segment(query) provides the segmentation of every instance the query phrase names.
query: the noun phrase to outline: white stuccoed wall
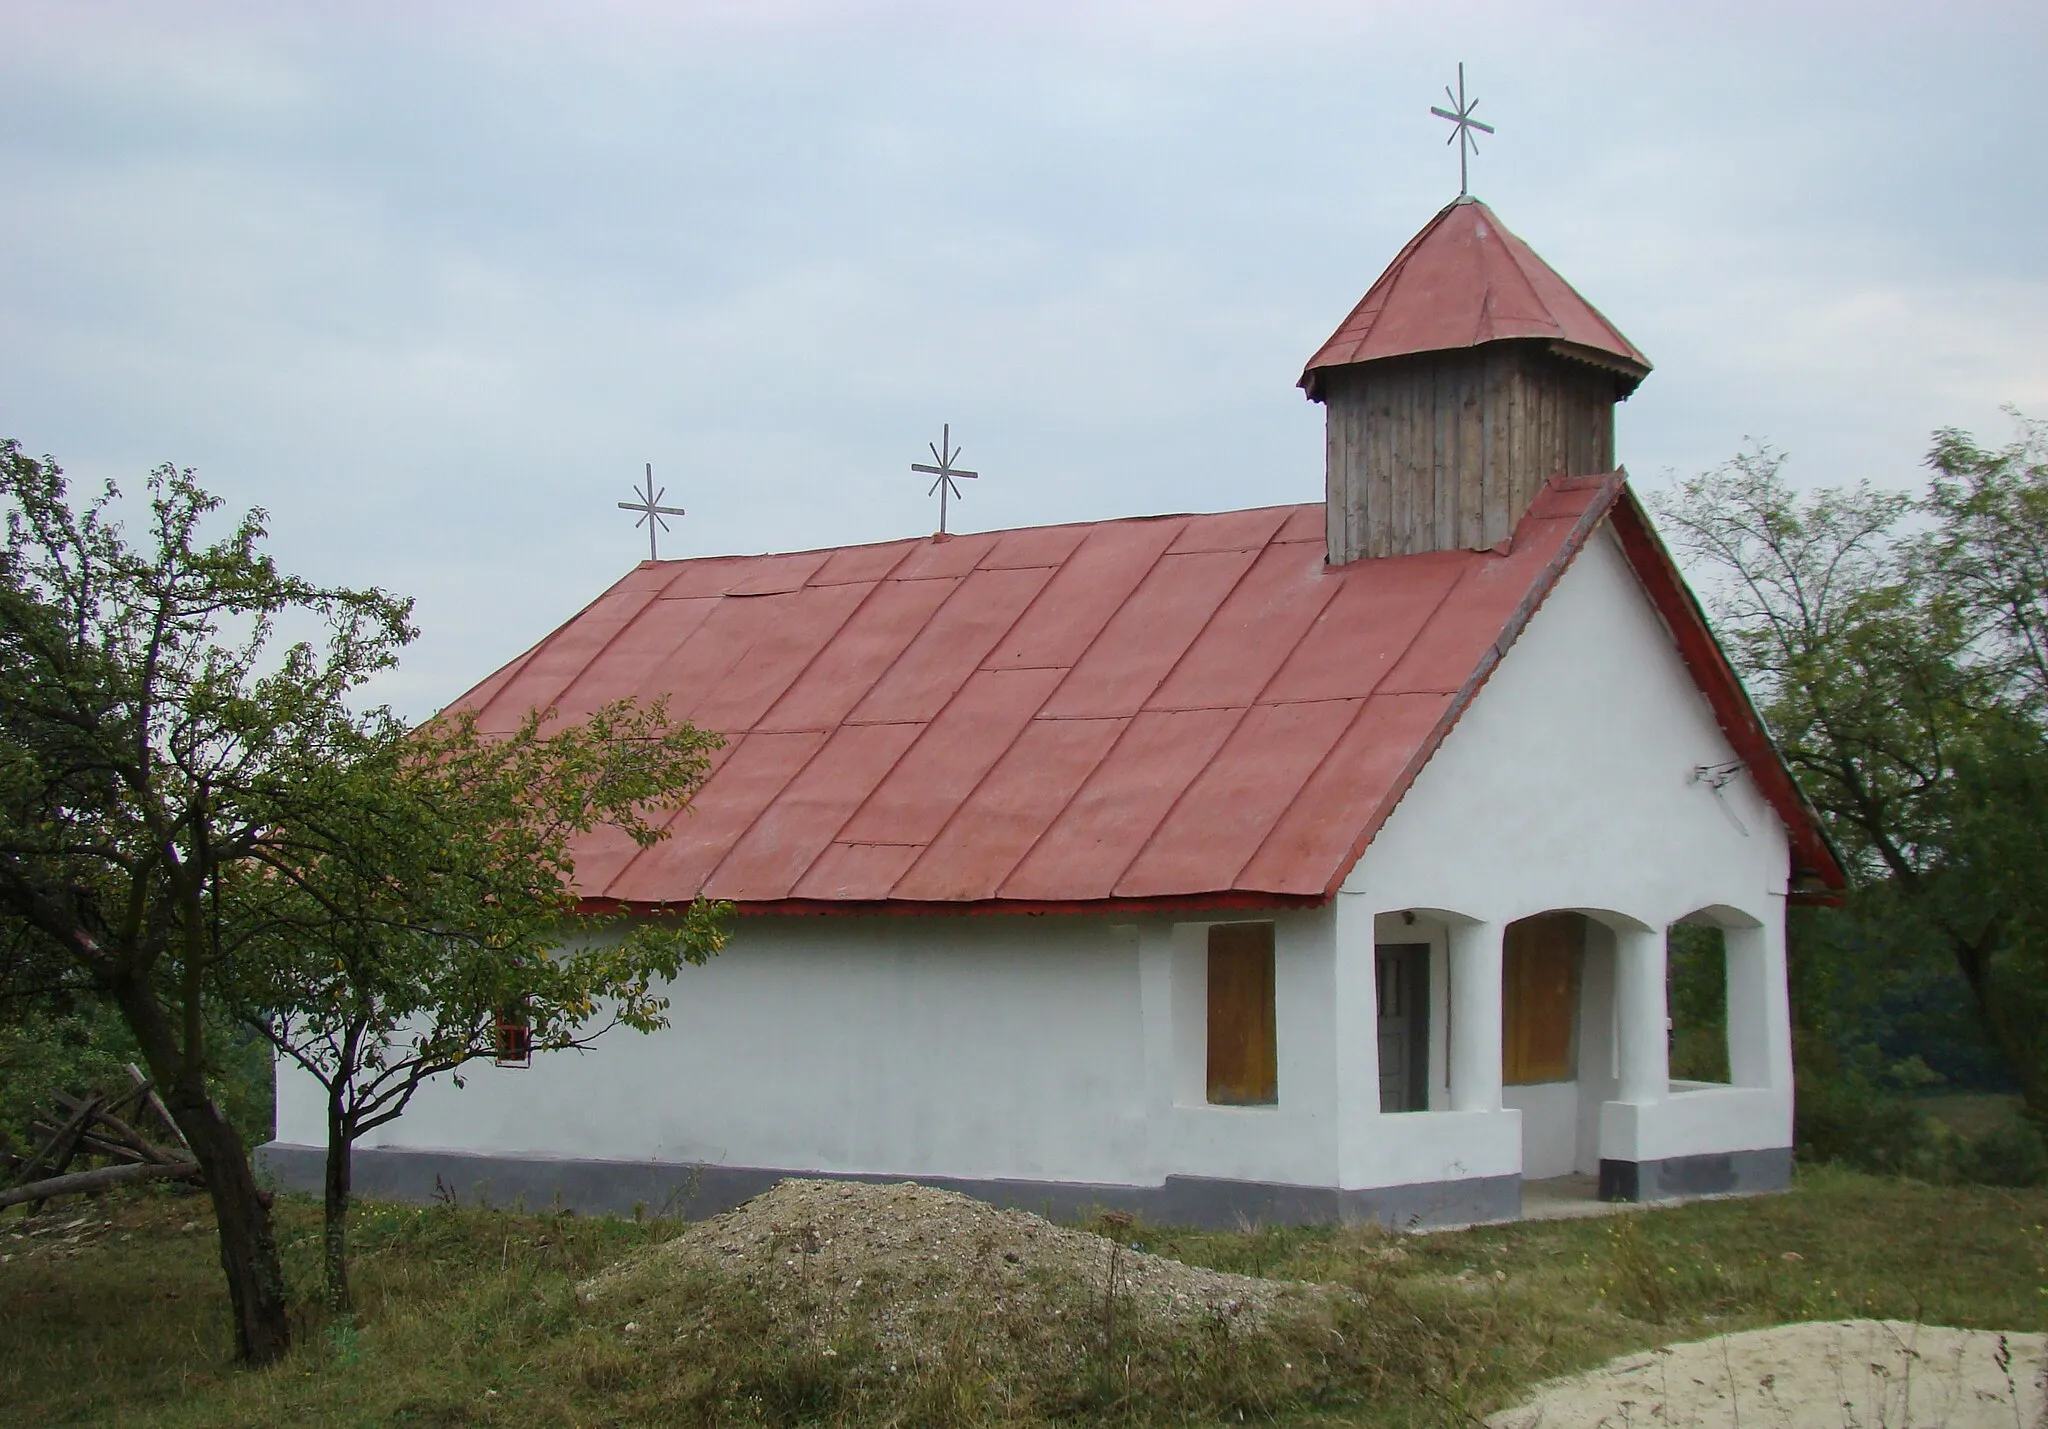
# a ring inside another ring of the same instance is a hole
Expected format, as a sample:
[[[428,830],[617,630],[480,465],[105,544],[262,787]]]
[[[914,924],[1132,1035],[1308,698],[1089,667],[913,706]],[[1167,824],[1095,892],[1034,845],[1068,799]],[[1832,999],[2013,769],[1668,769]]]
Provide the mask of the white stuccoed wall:
[[[1747,1087],[1686,1092],[1641,1109],[1612,1102],[1612,1030],[1581,1015],[1581,1065],[1598,1083],[1505,1088],[1506,1112],[1480,1119],[1515,1125],[1516,1160],[1531,1177],[1597,1169],[1599,1157],[1639,1160],[1791,1145],[1791,1069],[1783,937],[1788,850],[1784,829],[1745,776],[1716,794],[1690,777],[1695,768],[1735,757],[1610,532],[1603,526],[1562,579],[1347,879],[1336,905],[1339,960],[1369,960],[1377,920],[1382,941],[1410,940],[1382,915],[1401,909],[1431,910],[1487,925],[1490,937],[1516,919],[1551,910],[1582,910],[1610,927],[1663,928],[1703,909],[1716,909],[1728,932],[1735,1080]],[[1344,1107],[1342,1185],[1399,1184],[1427,1168],[1416,1156],[1451,1155],[1429,1124],[1453,1119],[1434,1112],[1381,1116],[1374,1101]],[[1596,929],[1584,1003],[1605,1000],[1610,957]]]
[[[670,1028],[647,1036],[614,1030],[589,1052],[544,1054],[527,1070],[473,1064],[460,1090],[443,1080],[424,1088],[409,1111],[362,1144],[536,1156],[668,1161],[736,1166],[1153,1185],[1169,1173],[1332,1185],[1328,910],[1280,915],[1275,959],[1281,1101],[1275,1108],[1208,1107],[1203,1100],[1205,937],[1201,927],[1077,917],[738,918],[729,948],[703,968],[686,969],[671,989]],[[279,1072],[278,1140],[317,1146],[325,1135],[319,1092],[303,1075]]]
[[[543,1055],[530,1070],[471,1067],[466,1089],[435,1083],[367,1145],[869,1173],[1154,1185],[1170,1174],[1362,1189],[1522,1173],[1525,1141],[1542,1175],[1610,1156],[1647,1158],[1790,1144],[1790,1070],[1782,953],[1784,833],[1744,780],[1725,791],[1746,835],[1689,772],[1732,757],[1610,536],[1591,541],[1328,907],[1277,916],[1278,1107],[1214,1108],[1203,1103],[1205,925],[1147,917],[924,917],[736,918],[729,950],[674,984],[669,1029],[649,1036],[614,1031],[591,1052]],[[1449,1107],[1444,1039],[1447,922],[1426,912],[1410,925],[1398,910],[1434,910],[1499,926],[1530,913],[1575,907],[1656,927],[1711,904],[1742,912],[1761,926],[1732,937],[1731,981],[1763,1014],[1735,1030],[1737,1078],[1753,1088],[1692,1093],[1648,1108],[1611,1103],[1611,1082],[1508,1090],[1524,1111],[1379,1114],[1373,980],[1374,939],[1432,943],[1431,1108]],[[303,1075],[279,1072],[279,1141],[318,1146],[325,1136],[320,1094]]]

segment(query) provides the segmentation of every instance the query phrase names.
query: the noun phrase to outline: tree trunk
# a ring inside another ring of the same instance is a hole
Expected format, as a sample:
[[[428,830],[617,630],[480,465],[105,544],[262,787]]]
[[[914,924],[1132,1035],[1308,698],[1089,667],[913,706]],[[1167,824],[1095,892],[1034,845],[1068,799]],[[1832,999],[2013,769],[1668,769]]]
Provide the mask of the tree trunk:
[[[268,1211],[260,1198],[246,1150],[237,1132],[210,1097],[177,1083],[164,1088],[166,1105],[193,1151],[213,1203],[220,1240],[220,1260],[228,1282],[239,1357],[252,1366],[271,1364],[286,1355],[291,1340],[283,1271]]]
[[[2048,1078],[2044,1080],[2032,1038],[2015,1022],[2012,1003],[2001,997],[1994,985],[1990,950],[1992,941],[1989,935],[1975,942],[1950,934],[1960,973],[1972,992],[1986,1034],[2020,1088],[2025,1116],[2037,1126],[2048,1131]]]
[[[345,1313],[350,1307],[347,1267],[346,1234],[352,1182],[352,1132],[335,1096],[331,1095],[328,1118],[328,1143],[325,1157],[323,1258],[326,1290],[331,1309]]]

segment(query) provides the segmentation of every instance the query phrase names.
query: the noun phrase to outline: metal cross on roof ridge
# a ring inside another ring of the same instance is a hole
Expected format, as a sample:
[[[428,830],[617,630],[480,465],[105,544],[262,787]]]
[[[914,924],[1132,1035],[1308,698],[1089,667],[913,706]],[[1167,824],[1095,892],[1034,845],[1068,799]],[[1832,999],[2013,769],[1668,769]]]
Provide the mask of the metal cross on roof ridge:
[[[936,464],[912,463],[910,468],[913,472],[933,475],[935,479],[926,495],[937,493],[940,497],[940,511],[939,536],[947,534],[948,497],[958,498],[962,494],[955,483],[956,478],[977,479],[978,472],[953,468],[952,463],[961,453],[961,449],[952,447],[950,441],[950,424],[942,424],[942,438],[939,444],[928,444]]]
[[[1455,128],[1447,143],[1459,142],[1461,198],[1469,196],[1468,153],[1476,154],[1476,141],[1470,132],[1475,129],[1493,135],[1494,127],[1471,117],[1476,107],[1476,98],[1467,103],[1465,96],[1464,69],[1461,61],[1458,66],[1458,89],[1454,95],[1446,85],[1446,96],[1456,108],[1449,110],[1433,105],[1430,110],[1433,115],[1452,122]]]
[[[664,531],[669,529],[668,524],[662,519],[664,515],[682,516],[687,514],[683,508],[672,508],[658,504],[665,493],[665,488],[657,489],[652,485],[651,462],[646,465],[645,490],[635,488],[635,494],[641,498],[638,502],[616,502],[620,509],[641,512],[640,518],[635,523],[636,527],[643,524],[647,525],[650,545],[649,561],[658,561],[657,540],[657,529]]]

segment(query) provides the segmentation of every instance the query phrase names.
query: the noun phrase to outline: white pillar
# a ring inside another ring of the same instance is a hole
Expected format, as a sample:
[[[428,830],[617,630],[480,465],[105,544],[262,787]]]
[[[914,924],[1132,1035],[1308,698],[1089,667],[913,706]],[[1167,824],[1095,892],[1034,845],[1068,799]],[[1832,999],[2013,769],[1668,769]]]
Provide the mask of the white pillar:
[[[1450,1007],[1449,1073],[1451,1108],[1455,1111],[1494,1111],[1502,1107],[1502,926],[1494,923],[1455,924],[1449,929]]]
[[[1669,1042],[1665,934],[1661,931],[1619,930],[1616,934],[1616,999],[1619,1064],[1618,1100],[1643,1106],[1666,1099],[1669,1091]]]
[[[1377,1015],[1375,979],[1376,919],[1369,898],[1341,891],[1333,906],[1330,997],[1334,1034],[1337,1168],[1340,1186],[1351,1187],[1378,1184],[1373,1170],[1386,1153],[1379,1126]]]
[[[1727,1019],[1731,1083],[1737,1086],[1783,1088],[1791,1087],[1790,1026],[1782,917],[1753,928],[1729,928],[1724,931],[1727,973]]]

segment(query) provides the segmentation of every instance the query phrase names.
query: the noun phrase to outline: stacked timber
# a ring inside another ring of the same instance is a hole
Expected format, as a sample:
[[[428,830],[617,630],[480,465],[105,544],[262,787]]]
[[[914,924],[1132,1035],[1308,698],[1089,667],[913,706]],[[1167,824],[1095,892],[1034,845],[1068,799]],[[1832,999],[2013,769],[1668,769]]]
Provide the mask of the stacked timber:
[[[113,1187],[160,1179],[198,1180],[199,1165],[148,1079],[131,1066],[132,1087],[115,1095],[89,1094],[80,1098],[58,1093],[49,1112],[31,1127],[44,1138],[28,1157],[12,1157],[0,1185],[0,1208],[31,1201],[35,1207],[56,1196],[100,1192]],[[127,1119],[146,1107],[178,1141],[176,1150],[146,1139]],[[105,1163],[74,1170],[74,1162],[95,1161]]]

